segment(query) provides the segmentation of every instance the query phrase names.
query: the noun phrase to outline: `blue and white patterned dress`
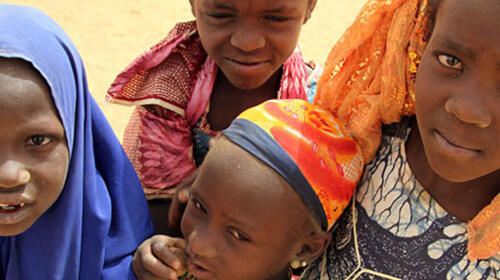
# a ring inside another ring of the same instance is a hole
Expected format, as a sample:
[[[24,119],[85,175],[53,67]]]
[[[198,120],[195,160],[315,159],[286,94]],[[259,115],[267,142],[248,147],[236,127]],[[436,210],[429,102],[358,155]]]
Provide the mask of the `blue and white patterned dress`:
[[[322,258],[316,261],[305,273],[301,279],[309,280],[344,279],[500,279],[500,256],[471,263],[466,257],[467,247],[466,224],[446,212],[428,193],[415,178],[406,160],[405,144],[409,131],[406,120],[398,126],[394,125],[385,128],[381,146],[375,160],[366,166],[365,173],[359,185],[352,204],[346,210],[334,229],[332,242]]]

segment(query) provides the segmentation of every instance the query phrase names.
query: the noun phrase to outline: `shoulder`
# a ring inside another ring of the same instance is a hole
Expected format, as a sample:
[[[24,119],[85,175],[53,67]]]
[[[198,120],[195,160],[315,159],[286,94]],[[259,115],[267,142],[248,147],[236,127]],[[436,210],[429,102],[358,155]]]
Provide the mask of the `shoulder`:
[[[314,61],[310,61],[306,63],[307,78],[306,89],[306,90],[308,101],[308,102],[312,103],[314,99],[316,92],[317,88],[317,84],[323,72],[323,66],[320,64]]]

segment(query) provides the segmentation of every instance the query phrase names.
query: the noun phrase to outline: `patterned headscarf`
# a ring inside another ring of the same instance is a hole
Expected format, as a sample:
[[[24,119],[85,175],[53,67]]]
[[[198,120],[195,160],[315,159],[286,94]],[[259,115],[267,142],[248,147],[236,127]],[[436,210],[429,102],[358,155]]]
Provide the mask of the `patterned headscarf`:
[[[381,136],[381,123],[388,124],[400,121],[403,115],[414,115],[414,87],[417,68],[426,44],[424,40],[425,35],[425,11],[427,4],[427,0],[369,0],[364,6],[355,21],[347,30],[332,49],[326,62],[323,74],[319,82],[314,103],[331,111],[346,127],[362,147],[365,161],[369,162],[374,156],[379,147]]]
[[[306,206],[318,220],[324,230],[329,230],[349,203],[363,170],[363,161],[360,148],[357,144],[346,132],[341,124],[326,110],[301,100],[271,100],[243,112],[223,133],[228,139],[262,161],[282,176],[299,195]]]
[[[403,116],[414,115],[415,78],[420,60],[426,45],[428,15],[426,11],[428,4],[428,0],[368,0],[353,23],[332,49],[326,62],[325,69],[318,85],[315,103],[330,110],[345,126],[362,147],[365,162],[372,160],[379,147],[382,132],[381,125],[399,122]],[[500,194],[498,194],[489,205],[482,210],[468,225],[467,233],[468,239],[468,258],[472,260],[485,259],[500,253]]]

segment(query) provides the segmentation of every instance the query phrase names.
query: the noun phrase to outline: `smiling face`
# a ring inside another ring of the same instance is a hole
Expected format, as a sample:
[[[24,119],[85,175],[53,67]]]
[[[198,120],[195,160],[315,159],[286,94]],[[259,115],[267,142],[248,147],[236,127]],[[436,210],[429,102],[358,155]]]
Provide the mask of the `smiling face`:
[[[260,87],[279,69],[294,50],[297,44],[302,24],[306,22],[315,6],[316,0],[190,0],[193,13],[196,18],[197,26],[203,47],[210,57],[214,59],[219,68],[225,76],[235,87],[248,90]]]
[[[68,167],[68,152],[64,130],[52,101],[49,89],[45,81],[35,69],[28,63],[15,59],[0,58],[0,226],[0,236],[7,236],[19,234],[28,229],[56,200],[63,188]]]
[[[259,280],[268,279],[287,270],[288,264],[294,256],[299,256],[304,260],[310,261],[304,249],[313,232],[320,231],[319,223],[315,221],[296,193],[280,176],[267,166],[225,138],[220,138],[210,151],[191,190],[191,196],[184,214],[181,225],[183,234],[188,243],[189,269],[199,280],[218,279],[234,279]]]
[[[437,14],[435,27],[425,51],[417,76],[416,85],[416,111],[418,126],[427,159],[433,170],[442,177],[453,182],[466,182],[500,170],[500,106],[500,33],[498,28],[500,24],[500,3],[496,0],[475,0],[471,1],[445,0],[441,5]]]

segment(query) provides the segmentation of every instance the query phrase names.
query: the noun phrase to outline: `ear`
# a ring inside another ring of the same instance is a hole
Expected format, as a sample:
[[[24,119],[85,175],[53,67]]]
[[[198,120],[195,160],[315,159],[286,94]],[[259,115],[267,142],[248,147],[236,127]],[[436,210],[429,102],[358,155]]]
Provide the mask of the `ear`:
[[[315,9],[317,2],[317,0],[308,0],[308,4],[305,17],[303,23],[305,24],[310,18],[314,9]]]
[[[191,8],[191,12],[194,17],[196,18],[195,8],[195,4],[194,1],[196,0],[189,0]]]
[[[330,233],[325,231],[321,231],[319,232],[315,232],[310,235],[303,241],[302,246],[299,252],[294,256],[301,262],[305,261],[309,265],[317,258],[321,255],[330,243],[332,237]]]

